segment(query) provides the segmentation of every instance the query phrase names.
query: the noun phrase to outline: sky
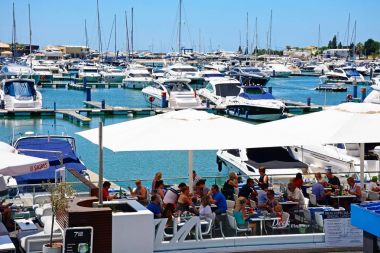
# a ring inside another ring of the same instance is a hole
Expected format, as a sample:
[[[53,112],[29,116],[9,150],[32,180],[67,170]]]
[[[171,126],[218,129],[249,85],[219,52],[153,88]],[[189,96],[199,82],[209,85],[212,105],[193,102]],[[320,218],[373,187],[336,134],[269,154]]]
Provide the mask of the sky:
[[[224,0],[183,0],[182,45],[187,48],[193,48],[205,51],[221,49],[228,50],[237,50],[241,41],[243,48],[246,43],[246,16],[248,11],[248,31],[249,49],[255,44],[255,21],[257,16],[258,24],[258,48],[266,48],[267,35],[269,28],[270,12],[273,11],[272,32],[272,49],[282,49],[288,45],[301,47],[318,44],[318,27],[321,27],[320,45],[326,45],[334,34],[338,34],[338,39],[346,42],[349,12],[351,17],[350,34],[352,33],[353,23],[357,20],[357,31],[356,42],[363,41],[369,38],[380,40],[380,20],[378,12],[380,5],[379,0]],[[31,6],[32,42],[43,47],[47,45],[85,45],[85,33],[84,24],[86,19],[88,32],[89,46],[94,49],[98,49],[96,0],[0,0],[0,42],[12,42],[12,4],[15,3],[16,31],[16,38],[18,43],[29,43],[28,2]],[[114,50],[114,34],[110,34],[114,17],[116,13],[116,38],[117,50],[125,51],[126,47],[125,11],[127,12],[129,25],[131,24],[131,8],[134,7],[134,48],[139,50],[170,51],[178,49],[177,40],[179,0],[99,0],[103,50]]]

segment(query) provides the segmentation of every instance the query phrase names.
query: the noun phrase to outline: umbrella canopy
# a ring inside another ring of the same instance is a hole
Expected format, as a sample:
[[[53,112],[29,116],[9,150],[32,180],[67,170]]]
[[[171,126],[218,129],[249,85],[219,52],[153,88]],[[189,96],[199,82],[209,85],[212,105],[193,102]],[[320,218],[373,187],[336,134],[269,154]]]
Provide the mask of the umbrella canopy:
[[[14,153],[2,151],[0,151],[0,174],[8,176],[16,176],[38,171],[44,170],[49,168],[49,163],[47,159],[43,159]]]
[[[140,151],[185,150],[207,150],[228,149],[248,147],[253,143],[256,137],[253,125],[202,111],[187,109],[186,110],[174,111],[150,117],[130,121],[107,126],[103,128],[103,146],[115,152],[124,151]],[[93,129],[76,133],[97,145],[99,142],[99,129]]]
[[[251,147],[293,146],[294,145],[314,145],[323,144],[346,143],[373,143],[380,142],[380,105],[365,103],[344,103],[337,106],[331,107],[323,111],[281,120],[270,122],[255,126],[255,131],[261,133],[252,144]]]

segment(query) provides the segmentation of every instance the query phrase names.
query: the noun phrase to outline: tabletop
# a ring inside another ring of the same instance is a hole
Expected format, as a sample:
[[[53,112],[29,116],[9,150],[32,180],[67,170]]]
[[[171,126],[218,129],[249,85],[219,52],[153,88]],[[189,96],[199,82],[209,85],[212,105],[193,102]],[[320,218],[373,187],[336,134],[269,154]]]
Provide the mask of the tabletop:
[[[36,225],[35,225],[31,219],[19,219],[15,220],[15,221],[18,226],[19,226],[20,230],[25,231],[32,230],[36,230],[38,229]]]
[[[355,198],[358,196],[352,195],[331,195],[331,198]]]
[[[281,219],[279,217],[265,216],[260,216],[253,218],[249,218],[250,221],[255,221],[270,220],[277,220]]]
[[[15,250],[15,247],[13,243],[8,235],[2,235],[4,236],[0,236],[0,251],[11,250]]]
[[[293,201],[287,201],[283,202],[279,202],[280,205],[297,205],[300,203]]]

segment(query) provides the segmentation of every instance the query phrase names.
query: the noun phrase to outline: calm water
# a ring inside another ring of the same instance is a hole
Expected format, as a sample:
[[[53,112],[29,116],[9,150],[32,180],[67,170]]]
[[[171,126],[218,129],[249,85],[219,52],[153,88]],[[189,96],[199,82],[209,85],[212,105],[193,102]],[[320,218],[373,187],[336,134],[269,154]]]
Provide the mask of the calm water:
[[[124,152],[114,153],[106,149],[104,153],[104,173],[106,178],[113,180],[140,178],[152,178],[156,171],[162,171],[165,177],[187,176],[187,152]],[[113,117],[93,117],[89,126],[83,127],[63,119],[59,115],[57,118],[51,117],[39,119],[20,118],[12,119],[0,119],[0,140],[8,142],[12,139],[12,132],[15,128],[15,134],[27,131],[33,131],[37,133],[59,133],[63,132],[76,137],[77,152],[88,167],[93,171],[98,172],[98,155],[97,146],[74,134],[85,129],[97,127],[100,120],[106,125],[134,119],[123,116]],[[313,88],[317,86],[319,82],[318,77],[293,77],[273,79],[267,85],[273,87],[273,95],[277,98],[306,102],[307,97],[311,97],[312,103],[324,105],[338,104],[345,99],[347,94],[352,93],[352,86],[348,89],[347,93],[330,93],[314,91]],[[115,106],[145,107],[146,105],[140,90],[116,89],[100,89],[92,91],[92,100],[98,100],[105,99],[107,104]],[[83,91],[60,89],[40,89],[44,100],[43,107],[52,108],[55,101],[58,108],[78,108],[83,106],[82,101],[86,98]],[[217,172],[215,151],[196,151],[194,155],[194,167],[201,176],[227,175],[227,171]]]

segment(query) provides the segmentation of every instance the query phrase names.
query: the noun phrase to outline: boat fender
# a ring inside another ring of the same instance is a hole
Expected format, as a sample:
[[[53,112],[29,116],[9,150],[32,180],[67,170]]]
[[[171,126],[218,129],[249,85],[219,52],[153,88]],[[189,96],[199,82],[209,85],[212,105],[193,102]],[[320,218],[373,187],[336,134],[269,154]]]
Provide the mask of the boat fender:
[[[351,94],[348,94],[346,98],[347,101],[352,101],[353,98]]]
[[[221,172],[222,170],[223,164],[222,160],[218,157],[217,156],[216,162],[218,167],[218,171]]]

